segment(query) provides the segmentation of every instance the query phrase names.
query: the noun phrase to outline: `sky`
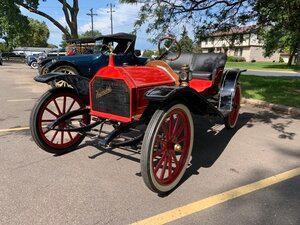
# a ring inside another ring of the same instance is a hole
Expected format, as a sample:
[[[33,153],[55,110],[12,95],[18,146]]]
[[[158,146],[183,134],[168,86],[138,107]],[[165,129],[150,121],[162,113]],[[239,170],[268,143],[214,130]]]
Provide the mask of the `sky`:
[[[94,17],[94,29],[99,31],[103,34],[110,34],[110,15],[108,12],[108,4],[111,3],[115,5],[114,10],[113,16],[114,26],[114,33],[121,32],[129,32],[133,31],[134,23],[138,16],[140,5],[125,4],[121,4],[117,1],[111,0],[79,0],[79,8],[80,10],[78,16],[78,30],[80,34],[88,30],[91,30],[91,20],[90,16],[86,15],[92,7],[95,13],[99,14]],[[41,1],[39,8],[42,11],[46,12],[54,18],[64,25],[66,24],[62,10],[61,4],[56,0],[48,0],[46,1]],[[51,22],[44,18],[35,14],[31,13],[24,8],[20,8],[23,15],[36,19],[40,21],[45,21],[50,31],[50,37],[47,43],[58,45],[60,44],[62,36],[62,32],[51,23]],[[150,36],[145,32],[145,27],[148,25],[144,25],[137,33],[137,37],[136,48],[141,50],[148,49],[156,49],[156,46],[149,41],[148,40]],[[70,3],[73,1],[69,1]]]

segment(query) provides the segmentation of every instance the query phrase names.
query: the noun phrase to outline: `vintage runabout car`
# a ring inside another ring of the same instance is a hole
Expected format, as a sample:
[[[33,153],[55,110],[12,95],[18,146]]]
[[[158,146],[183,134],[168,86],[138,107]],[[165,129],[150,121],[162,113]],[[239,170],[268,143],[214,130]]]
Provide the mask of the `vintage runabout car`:
[[[91,79],[100,68],[107,66],[108,62],[108,54],[106,54],[108,50],[106,46],[112,43],[115,47],[114,52],[116,55],[116,64],[121,65],[125,63],[129,65],[144,65],[148,58],[138,57],[140,53],[138,50],[135,50],[135,46],[136,36],[131,34],[123,33],[117,33],[112,35],[102,35],[96,38],[73,39],[68,41],[70,44],[74,44],[74,46],[78,47],[78,54],[73,55],[69,56],[62,56],[50,59],[46,59],[40,62],[39,69],[39,73],[42,75],[49,73],[49,72],[64,73],[72,75],[79,75]],[[66,82],[60,80],[56,80],[51,82],[52,85],[59,86],[65,86]]]
[[[70,84],[72,88],[67,87],[50,89],[39,100],[32,110],[30,122],[32,137],[39,147],[48,152],[56,154],[63,154],[76,149],[86,136],[94,137],[100,147],[107,148],[116,148],[124,145],[141,152],[141,173],[146,186],[151,190],[158,193],[167,193],[176,187],[184,174],[190,160],[194,139],[194,125],[192,113],[202,115],[207,119],[207,116],[216,117],[224,121],[226,128],[231,129],[235,127],[239,116],[241,89],[238,79],[241,71],[237,69],[224,71],[226,60],[226,54],[209,53],[205,54],[181,53],[179,43],[169,36],[159,41],[159,48],[160,56],[143,66],[116,65],[116,57],[111,46],[107,46],[110,50],[108,66],[100,69],[89,83],[85,78],[78,76],[71,76],[52,73],[44,76],[37,77],[36,81],[46,83],[53,77],[60,76]],[[169,52],[174,48],[179,50],[173,54]],[[170,60],[169,65],[164,60]],[[89,92],[86,91],[89,84]],[[106,128],[111,125],[111,129]]]

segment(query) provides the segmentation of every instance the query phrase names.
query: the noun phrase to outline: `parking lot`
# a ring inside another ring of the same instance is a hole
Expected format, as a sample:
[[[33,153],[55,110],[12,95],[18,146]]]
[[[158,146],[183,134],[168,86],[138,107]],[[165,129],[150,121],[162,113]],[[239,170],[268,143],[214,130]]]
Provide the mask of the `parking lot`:
[[[49,87],[32,81],[36,72],[23,64],[4,63],[0,70],[0,205],[0,224],[128,224],[136,222],[148,224],[156,224],[168,222],[175,224],[300,224],[300,119],[274,113],[266,110],[243,105],[238,128],[232,131],[226,130],[223,125],[211,125],[205,118],[195,117],[195,142],[191,162],[182,182],[174,191],[165,196],[159,196],[146,188],[140,175],[139,154],[131,149],[115,149],[106,151],[100,148],[95,141],[86,139],[78,150],[58,157],[42,151],[33,141],[28,128],[30,112],[35,102]]]

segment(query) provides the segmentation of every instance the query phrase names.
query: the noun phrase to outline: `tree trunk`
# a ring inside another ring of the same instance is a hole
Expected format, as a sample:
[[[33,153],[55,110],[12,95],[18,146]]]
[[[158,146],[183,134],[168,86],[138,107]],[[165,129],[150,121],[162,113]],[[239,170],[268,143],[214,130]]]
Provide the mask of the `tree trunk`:
[[[290,66],[292,65],[293,59],[295,55],[296,51],[296,49],[293,49],[290,54],[289,59],[287,65]]]

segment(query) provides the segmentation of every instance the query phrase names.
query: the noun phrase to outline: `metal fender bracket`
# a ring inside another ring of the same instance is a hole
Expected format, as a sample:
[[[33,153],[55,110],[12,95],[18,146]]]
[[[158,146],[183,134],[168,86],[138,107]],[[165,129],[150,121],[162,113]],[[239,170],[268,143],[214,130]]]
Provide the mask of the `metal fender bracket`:
[[[224,115],[227,115],[232,109],[232,101],[233,97],[235,94],[236,85],[238,84],[238,79],[241,73],[247,71],[245,70],[233,69],[231,70],[227,70],[225,73],[225,74],[222,86],[220,90],[220,94],[218,106],[219,111]]]

